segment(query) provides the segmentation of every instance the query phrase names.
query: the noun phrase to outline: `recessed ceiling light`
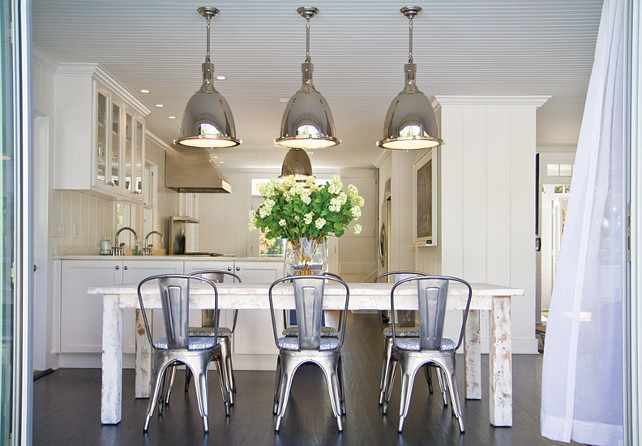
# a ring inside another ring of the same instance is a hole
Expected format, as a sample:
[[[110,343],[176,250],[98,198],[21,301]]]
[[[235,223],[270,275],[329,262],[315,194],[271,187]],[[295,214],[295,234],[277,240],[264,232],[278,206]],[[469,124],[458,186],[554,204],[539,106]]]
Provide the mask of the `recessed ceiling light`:
[[[168,119],[176,119],[176,116],[170,115],[172,116],[168,116]]]
[[[141,88],[140,93],[146,94],[150,93],[150,90],[146,89],[142,89]]]
[[[279,102],[282,103],[288,103],[289,99],[290,98],[279,98]]]
[[[212,155],[211,158],[213,159],[217,159],[220,158],[216,155]]]
[[[309,155],[314,155],[314,152],[312,151],[307,151],[305,152]]]
[[[223,161],[218,161],[219,164],[223,164],[225,162]]]
[[[214,77],[218,80],[225,80],[227,79],[226,76],[220,75],[218,75]]]
[[[159,108],[163,108],[164,106],[164,104],[155,104],[155,107]]]

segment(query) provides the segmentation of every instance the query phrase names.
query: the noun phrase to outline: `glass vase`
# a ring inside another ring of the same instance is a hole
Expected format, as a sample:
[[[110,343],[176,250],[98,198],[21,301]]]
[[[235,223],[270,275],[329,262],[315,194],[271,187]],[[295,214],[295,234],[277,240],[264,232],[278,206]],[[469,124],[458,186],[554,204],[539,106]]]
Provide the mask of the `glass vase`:
[[[322,275],[328,270],[328,256],[327,243],[325,238],[320,241],[316,239],[301,238],[297,240],[288,240],[285,255],[285,274],[289,276],[302,275]]]

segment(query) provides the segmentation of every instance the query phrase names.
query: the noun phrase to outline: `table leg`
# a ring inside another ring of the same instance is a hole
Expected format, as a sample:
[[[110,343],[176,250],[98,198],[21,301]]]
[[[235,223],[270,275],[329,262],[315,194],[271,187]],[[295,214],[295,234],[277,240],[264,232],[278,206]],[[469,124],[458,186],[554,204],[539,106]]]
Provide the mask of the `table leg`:
[[[490,422],[495,426],[512,426],[512,367],[511,344],[511,303],[510,296],[493,296],[492,303],[490,339],[489,370]]]
[[[105,295],[103,299],[103,328],[102,341],[103,345],[102,360],[101,418],[102,424],[118,424],[121,420],[122,392],[122,310],[118,305],[118,295]]]
[[[465,330],[465,371],[466,399],[481,399],[481,356],[480,333],[480,310],[469,310]]]
[[[136,348],[135,365],[135,398],[149,398],[150,394],[151,384],[152,354],[152,349],[148,339],[141,310],[136,308],[136,327],[135,344]],[[153,312],[150,310],[146,310],[147,319],[151,329],[153,322]]]

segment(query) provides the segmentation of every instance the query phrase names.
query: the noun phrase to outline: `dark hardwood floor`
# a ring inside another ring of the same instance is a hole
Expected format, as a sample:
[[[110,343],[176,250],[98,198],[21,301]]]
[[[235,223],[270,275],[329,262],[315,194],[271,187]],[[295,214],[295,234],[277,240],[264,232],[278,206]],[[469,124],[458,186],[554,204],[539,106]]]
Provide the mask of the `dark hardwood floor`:
[[[344,354],[347,403],[343,434],[337,433],[324,381],[319,368],[312,366],[303,366],[295,376],[291,398],[279,434],[275,434],[272,407],[274,372],[235,371],[238,390],[230,416],[226,419],[215,372],[209,373],[209,434],[204,434],[193,388],[186,395],[182,390],[183,374],[179,372],[171,403],[162,417],[154,416],[148,434],[143,435],[142,428],[148,399],[134,399],[134,370],[124,370],[122,420],[118,426],[102,426],[100,422],[100,369],[61,369],[34,382],[33,436],[35,445],[218,445],[517,445],[522,446],[560,444],[540,437],[539,431],[541,355],[515,355],[513,361],[513,428],[495,428],[490,425],[487,392],[487,356],[483,356],[484,399],[477,401],[464,399],[463,357],[457,356],[457,371],[466,429],[465,434],[460,434],[456,421],[449,409],[443,407],[439,393],[429,394],[422,374],[418,374],[403,434],[397,434],[400,384],[398,377],[387,417],[383,416],[377,403],[382,343],[382,337],[375,314],[350,314]]]

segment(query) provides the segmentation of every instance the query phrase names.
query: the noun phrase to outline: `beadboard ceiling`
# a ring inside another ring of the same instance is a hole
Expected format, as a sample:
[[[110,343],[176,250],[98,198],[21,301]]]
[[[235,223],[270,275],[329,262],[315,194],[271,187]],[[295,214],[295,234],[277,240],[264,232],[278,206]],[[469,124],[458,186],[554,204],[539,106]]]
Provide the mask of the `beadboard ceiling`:
[[[300,65],[305,57],[305,21],[295,10],[304,3],[288,0],[218,0],[212,4],[189,0],[33,0],[33,44],[56,62],[98,63],[152,111],[147,118],[147,129],[169,144],[178,135],[181,115],[190,96],[200,87],[206,40],[205,20],[195,10],[200,6],[216,6],[221,12],[212,22],[212,57],[217,73],[228,79],[214,82],[217,90],[226,97],[233,111],[241,147],[218,150],[221,169],[279,167],[287,150],[275,145],[286,100],[301,86]],[[426,95],[551,95],[551,99],[538,111],[537,146],[575,146],[592,65],[602,0],[433,0],[417,4],[424,8],[414,23],[414,56],[418,69],[417,84]],[[342,144],[334,149],[316,150],[311,157],[314,168],[372,166],[382,151],[374,145],[381,136],[383,121],[391,100],[403,87],[403,66],[408,56],[408,24],[398,10],[406,4],[387,0],[356,1],[322,0],[310,3],[321,11],[311,22],[311,47],[315,86],[328,99]],[[149,94],[140,93],[141,88],[150,90]]]

